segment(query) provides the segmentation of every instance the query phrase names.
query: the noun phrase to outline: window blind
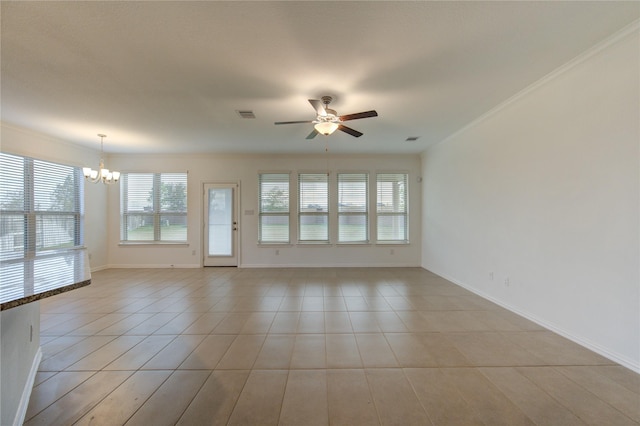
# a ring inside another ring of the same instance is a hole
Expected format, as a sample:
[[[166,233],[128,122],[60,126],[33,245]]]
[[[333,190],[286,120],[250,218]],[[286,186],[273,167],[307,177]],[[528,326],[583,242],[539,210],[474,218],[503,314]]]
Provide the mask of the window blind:
[[[289,223],[290,219],[289,182],[289,173],[265,173],[259,175],[259,234],[258,239],[259,243],[290,243]]]
[[[160,242],[187,242],[187,173],[122,173],[121,178],[121,241]]]
[[[24,257],[27,253],[48,250],[68,249],[82,245],[83,197],[84,183],[81,168],[38,160],[32,158],[0,153],[0,257],[4,259]]]
[[[408,220],[407,197],[408,175],[405,173],[379,173],[377,177],[377,240],[383,242],[408,242]]]
[[[337,176],[338,192],[338,241],[344,243],[364,243],[368,242],[369,225],[368,214],[368,175],[365,173],[339,173]]]
[[[328,177],[327,173],[302,173],[298,175],[298,184],[299,216],[298,225],[299,229],[298,238],[300,242],[329,242],[329,233],[328,229],[329,221],[329,206]]]

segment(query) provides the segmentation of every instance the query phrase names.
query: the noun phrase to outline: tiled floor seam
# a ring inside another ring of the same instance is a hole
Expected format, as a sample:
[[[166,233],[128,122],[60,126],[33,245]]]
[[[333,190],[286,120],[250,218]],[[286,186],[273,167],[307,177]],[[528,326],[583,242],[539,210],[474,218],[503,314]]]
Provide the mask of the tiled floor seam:
[[[612,405],[607,401],[603,399],[581,384],[565,374],[557,367],[561,366],[552,366],[553,369],[567,379],[585,391],[592,395],[597,399],[603,402],[616,411],[634,423],[639,423],[630,417],[625,413],[616,407]],[[572,365],[575,367],[581,367],[584,365]],[[591,367],[597,368],[601,365],[596,365]],[[567,409],[571,411],[570,407],[566,407]],[[578,418],[578,413],[574,413]],[[565,367],[572,367],[570,366],[562,366]],[[559,400],[558,403],[562,404]],[[640,399],[639,402],[640,405]]]
[[[187,404],[178,418],[178,422],[179,422],[181,418],[182,418],[189,408],[193,403],[198,395],[205,385],[215,370],[210,370],[209,373],[196,392],[195,392],[193,397],[189,403],[190,404]],[[126,420],[128,421],[132,418],[135,413],[134,413]],[[163,385],[161,384],[156,390],[160,388]],[[165,381],[169,379],[168,378],[172,375],[169,375]],[[144,403],[140,405],[141,408],[144,404]],[[178,370],[174,370],[174,372],[176,371]]]
[[[367,383],[367,385],[369,392],[369,396],[374,407],[379,425],[382,425],[381,415],[380,414],[380,410],[377,403],[376,405],[376,403],[369,377],[367,373],[366,368],[363,368],[364,376]]]
[[[55,404],[78,387],[87,381],[95,375],[99,371],[95,371],[84,380],[60,396],[48,405],[30,417],[24,419],[24,423],[28,422],[32,419],[36,417],[41,413],[51,406]],[[54,378],[58,374],[62,372],[58,371],[56,374],[48,379],[47,380]],[[41,384],[45,382],[39,383]]]

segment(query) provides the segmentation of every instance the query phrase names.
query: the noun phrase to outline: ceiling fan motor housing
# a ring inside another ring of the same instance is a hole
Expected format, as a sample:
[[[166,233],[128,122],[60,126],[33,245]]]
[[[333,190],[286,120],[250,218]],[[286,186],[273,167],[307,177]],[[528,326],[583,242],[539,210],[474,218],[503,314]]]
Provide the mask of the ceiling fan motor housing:
[[[323,115],[318,115],[316,121],[315,119],[315,123],[340,123],[341,121],[337,115],[336,111],[331,109],[326,109],[326,115],[322,116]]]
[[[335,110],[328,108],[328,105],[332,102],[333,98],[330,96],[322,96],[321,99],[324,104],[324,109],[327,115],[318,115],[318,120],[321,121],[335,122],[339,122],[339,119]]]

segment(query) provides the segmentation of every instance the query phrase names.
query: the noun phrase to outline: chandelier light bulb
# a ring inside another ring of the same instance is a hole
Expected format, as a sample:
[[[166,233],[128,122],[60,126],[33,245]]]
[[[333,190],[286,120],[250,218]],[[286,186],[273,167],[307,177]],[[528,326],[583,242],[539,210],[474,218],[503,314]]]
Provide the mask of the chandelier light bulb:
[[[103,134],[97,134],[101,139],[101,156],[99,166],[97,170],[95,170],[89,167],[83,167],[83,174],[86,179],[91,182],[94,183],[102,182],[104,184],[110,184],[118,182],[120,176],[120,172],[115,171],[111,171],[104,166],[103,153],[103,138],[107,136]]]

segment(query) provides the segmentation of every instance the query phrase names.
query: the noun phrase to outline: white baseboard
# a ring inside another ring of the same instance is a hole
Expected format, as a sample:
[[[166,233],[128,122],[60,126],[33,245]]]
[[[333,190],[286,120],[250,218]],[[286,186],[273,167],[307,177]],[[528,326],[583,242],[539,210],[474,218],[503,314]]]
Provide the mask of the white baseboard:
[[[91,268],[91,273],[92,273],[104,270],[109,269],[109,266],[105,265],[97,267],[94,268]]]
[[[31,393],[42,356],[42,352],[41,347],[39,347],[33,360],[29,374],[23,390],[16,415],[14,419],[13,425],[18,426],[23,425],[25,418]]]
[[[596,353],[637,373],[640,373],[640,362],[614,352],[602,346],[582,337],[577,336],[558,326],[521,309],[514,307],[479,290],[444,274],[440,274],[429,268],[423,267],[425,269],[436,274],[469,291],[535,323]]]
[[[199,268],[203,267],[199,264],[111,264],[103,269],[178,269]]]
[[[292,264],[263,264],[241,263],[237,268],[362,268],[366,267],[377,268],[383,267],[388,268],[398,267],[399,268],[421,268],[421,264],[409,263],[378,263],[374,264],[368,263],[338,264],[319,264],[315,263],[307,264],[302,264],[298,263]],[[107,269],[177,269],[202,268],[203,266],[199,264],[178,264],[174,265],[166,264],[112,264],[95,268],[90,272],[95,272]]]
[[[380,267],[389,268],[419,268],[422,266],[415,264],[391,263],[378,263],[374,264],[368,263],[340,264],[301,264],[298,263],[294,264],[243,264],[239,265],[239,268],[382,268]]]

